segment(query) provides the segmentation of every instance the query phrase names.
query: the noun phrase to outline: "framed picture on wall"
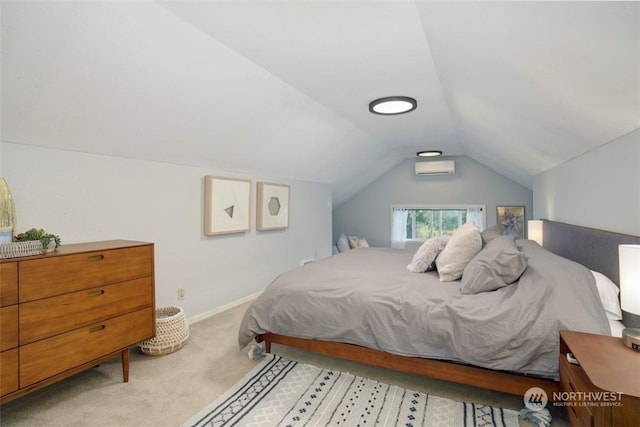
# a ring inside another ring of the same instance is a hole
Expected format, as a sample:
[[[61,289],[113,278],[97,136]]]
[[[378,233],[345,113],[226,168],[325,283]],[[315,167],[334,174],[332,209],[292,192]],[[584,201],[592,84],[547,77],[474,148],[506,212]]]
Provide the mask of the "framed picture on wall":
[[[239,179],[211,176],[205,176],[205,203],[204,234],[211,235],[245,232],[250,229],[250,213],[251,181],[246,179]]]
[[[286,185],[262,182],[258,182],[257,189],[256,228],[261,231],[287,228],[289,224],[289,207],[290,187]]]
[[[497,206],[496,219],[497,217],[497,228],[501,235],[512,235],[516,237],[516,239],[524,239],[525,233],[525,229],[524,225],[525,221],[525,206]]]

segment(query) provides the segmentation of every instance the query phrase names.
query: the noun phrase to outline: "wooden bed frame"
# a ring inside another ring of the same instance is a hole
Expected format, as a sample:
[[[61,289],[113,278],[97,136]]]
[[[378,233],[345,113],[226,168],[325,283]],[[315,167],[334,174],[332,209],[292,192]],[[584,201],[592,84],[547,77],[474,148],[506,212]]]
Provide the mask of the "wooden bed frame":
[[[256,337],[256,342],[264,342],[268,353],[271,349],[271,344],[276,343],[324,355],[404,372],[522,396],[530,387],[541,387],[550,396],[561,388],[558,381],[519,374],[492,370],[454,362],[396,355],[381,351],[350,344],[309,339],[296,338],[272,333],[266,333]],[[543,224],[544,247],[555,253],[580,263],[593,270],[597,270],[610,277],[618,284],[618,256],[617,245],[624,243],[640,244],[640,237],[614,233],[545,220]]]
[[[270,352],[272,342],[320,354],[374,366],[386,368],[406,373],[419,375],[522,396],[531,387],[541,387],[550,395],[556,391],[560,391],[560,383],[552,380],[492,370],[453,362],[397,355],[351,344],[290,337],[271,333],[267,333],[257,336],[256,341],[265,343],[266,351]]]

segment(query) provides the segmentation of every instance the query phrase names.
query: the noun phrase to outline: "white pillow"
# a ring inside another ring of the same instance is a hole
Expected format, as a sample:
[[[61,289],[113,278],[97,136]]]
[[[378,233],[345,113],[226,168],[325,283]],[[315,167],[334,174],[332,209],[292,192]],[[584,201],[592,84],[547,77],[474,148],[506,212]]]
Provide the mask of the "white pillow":
[[[352,249],[360,248],[369,247],[369,245],[366,239],[361,237],[353,236],[349,236],[348,239],[351,250]]]
[[[599,295],[607,316],[608,320],[622,320],[622,313],[618,297],[619,293],[618,287],[606,276],[596,271],[591,271],[595,279]]]
[[[439,275],[440,281],[445,282],[458,280],[462,276],[464,269],[468,264],[482,248],[482,239],[479,231],[476,225],[472,223],[467,223],[456,230],[443,250],[436,259],[436,265]]]
[[[449,240],[449,236],[444,236],[442,237],[436,237],[429,239],[423,243],[415,253],[411,262],[406,268],[410,271],[420,273],[435,269],[435,261],[437,257],[447,244]]]

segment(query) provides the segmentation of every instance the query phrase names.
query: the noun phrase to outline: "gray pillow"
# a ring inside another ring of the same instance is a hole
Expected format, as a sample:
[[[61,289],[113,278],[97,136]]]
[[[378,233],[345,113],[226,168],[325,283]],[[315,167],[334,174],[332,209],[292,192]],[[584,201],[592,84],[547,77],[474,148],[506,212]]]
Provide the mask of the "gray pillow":
[[[482,240],[484,245],[485,245],[491,241],[501,236],[501,235],[496,224],[493,226],[488,228],[482,232],[481,233]]]
[[[456,230],[445,247],[436,259],[436,265],[439,275],[440,282],[445,282],[458,280],[462,275],[464,269],[471,260],[482,248],[482,240],[478,228],[472,223],[467,223]]]
[[[515,246],[514,236],[502,236],[489,242],[469,263],[465,268],[463,273],[461,291],[462,294],[474,294],[491,291],[504,287],[518,280],[527,266],[526,256]]]
[[[421,273],[435,269],[435,261],[437,257],[447,244],[449,240],[449,236],[445,236],[441,237],[434,237],[424,242],[419,248],[414,255],[411,263],[407,265],[407,269],[413,272]]]
[[[336,245],[338,249],[341,253],[344,252],[348,251],[351,249],[348,238],[345,234],[341,234],[338,239]]]

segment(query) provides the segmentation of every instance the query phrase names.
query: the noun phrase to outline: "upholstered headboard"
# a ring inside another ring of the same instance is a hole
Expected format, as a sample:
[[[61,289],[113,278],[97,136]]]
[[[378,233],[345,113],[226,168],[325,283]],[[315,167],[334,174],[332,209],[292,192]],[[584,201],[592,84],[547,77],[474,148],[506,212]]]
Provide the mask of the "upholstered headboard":
[[[543,246],[551,252],[579,263],[592,270],[600,272],[608,277],[619,286],[618,244],[640,244],[640,236],[634,236],[579,226],[552,221],[543,220]],[[628,326],[640,325],[640,317],[624,312],[622,321]]]

